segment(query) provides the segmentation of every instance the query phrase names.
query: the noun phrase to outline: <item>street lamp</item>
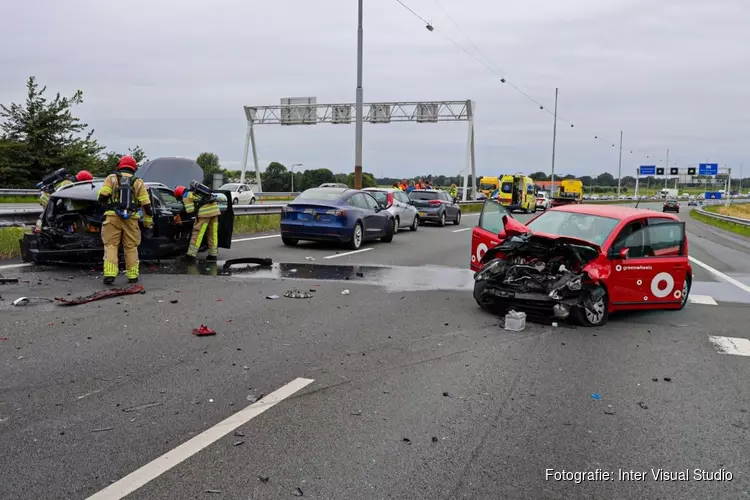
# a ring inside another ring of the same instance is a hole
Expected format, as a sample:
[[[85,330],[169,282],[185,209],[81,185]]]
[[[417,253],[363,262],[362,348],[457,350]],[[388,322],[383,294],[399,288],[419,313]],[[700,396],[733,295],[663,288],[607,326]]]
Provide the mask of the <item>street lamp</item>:
[[[363,0],[358,0],[358,21],[357,44],[357,80],[355,112],[356,116],[355,129],[355,161],[354,184],[355,189],[362,189],[362,143],[363,121],[363,90],[362,86],[363,74]]]
[[[294,164],[292,165],[291,166],[291,188],[290,192],[294,192],[294,167],[301,166],[303,166],[303,164]]]

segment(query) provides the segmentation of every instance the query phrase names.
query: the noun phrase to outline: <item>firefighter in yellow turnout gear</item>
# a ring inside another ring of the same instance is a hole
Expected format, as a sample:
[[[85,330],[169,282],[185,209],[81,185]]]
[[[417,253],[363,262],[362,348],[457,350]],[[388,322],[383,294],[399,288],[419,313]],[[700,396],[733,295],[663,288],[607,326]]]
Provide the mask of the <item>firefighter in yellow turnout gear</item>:
[[[141,241],[141,233],[138,224],[139,219],[138,208],[143,210],[143,223],[146,230],[153,227],[152,212],[148,192],[143,181],[133,177],[138,167],[134,157],[126,155],[119,160],[116,174],[110,174],[106,179],[98,194],[99,201],[106,205],[105,220],[102,226],[102,237],[105,251],[104,258],[104,284],[112,284],[118,273],[118,251],[121,242],[123,247],[126,273],[129,283],[137,283],[139,274],[138,247]]]
[[[218,229],[221,212],[212,190],[206,186],[196,181],[191,181],[189,191],[184,200],[185,211],[189,214],[197,213],[187,254],[187,259],[195,259],[204,236],[207,238],[208,252],[207,261],[216,261],[218,257]]]

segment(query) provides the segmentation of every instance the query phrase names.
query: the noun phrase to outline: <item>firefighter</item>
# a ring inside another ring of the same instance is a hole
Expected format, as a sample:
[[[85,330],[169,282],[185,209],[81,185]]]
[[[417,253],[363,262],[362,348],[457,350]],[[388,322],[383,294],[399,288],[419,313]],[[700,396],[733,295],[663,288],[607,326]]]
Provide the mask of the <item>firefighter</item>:
[[[207,236],[208,251],[207,262],[216,261],[218,257],[218,233],[219,217],[221,213],[212,190],[206,186],[196,181],[191,181],[188,193],[184,200],[185,210],[188,214],[197,213],[194,224],[190,244],[186,256],[188,260],[192,260],[196,257],[204,236]]]
[[[119,159],[116,173],[111,174],[107,177],[98,193],[99,201],[106,206],[105,219],[102,226],[102,237],[105,249],[104,260],[104,284],[112,284],[118,273],[118,250],[121,242],[123,247],[126,273],[129,283],[137,283],[139,274],[138,247],[141,241],[141,234],[138,224],[139,217],[138,208],[143,210],[143,224],[146,229],[151,229],[153,225],[152,212],[148,193],[143,181],[134,177],[138,165],[132,156],[126,155]]]

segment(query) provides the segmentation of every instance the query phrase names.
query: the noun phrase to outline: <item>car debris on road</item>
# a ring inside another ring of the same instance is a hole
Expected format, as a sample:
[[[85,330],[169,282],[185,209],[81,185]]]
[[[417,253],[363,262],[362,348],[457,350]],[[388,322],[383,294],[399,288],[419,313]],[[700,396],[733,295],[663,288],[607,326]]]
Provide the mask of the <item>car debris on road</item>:
[[[308,299],[314,297],[311,293],[294,288],[284,293],[284,297],[290,298],[301,299]]]
[[[60,305],[68,306],[84,304],[108,298],[126,295],[145,293],[145,288],[141,285],[132,285],[126,288],[120,288],[101,290],[86,296],[81,296],[73,299],[57,298],[56,296],[55,300],[61,303]]]

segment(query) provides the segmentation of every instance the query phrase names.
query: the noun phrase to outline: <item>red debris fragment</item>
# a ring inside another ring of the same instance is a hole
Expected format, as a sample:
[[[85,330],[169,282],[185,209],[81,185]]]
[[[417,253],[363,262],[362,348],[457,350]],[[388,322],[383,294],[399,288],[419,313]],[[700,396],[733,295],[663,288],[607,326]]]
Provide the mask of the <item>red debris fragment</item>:
[[[218,302],[222,302],[222,300],[223,299],[219,298],[215,300]]]
[[[209,336],[216,335],[216,332],[204,325],[202,325],[198,328],[193,329],[192,333],[197,336]]]

